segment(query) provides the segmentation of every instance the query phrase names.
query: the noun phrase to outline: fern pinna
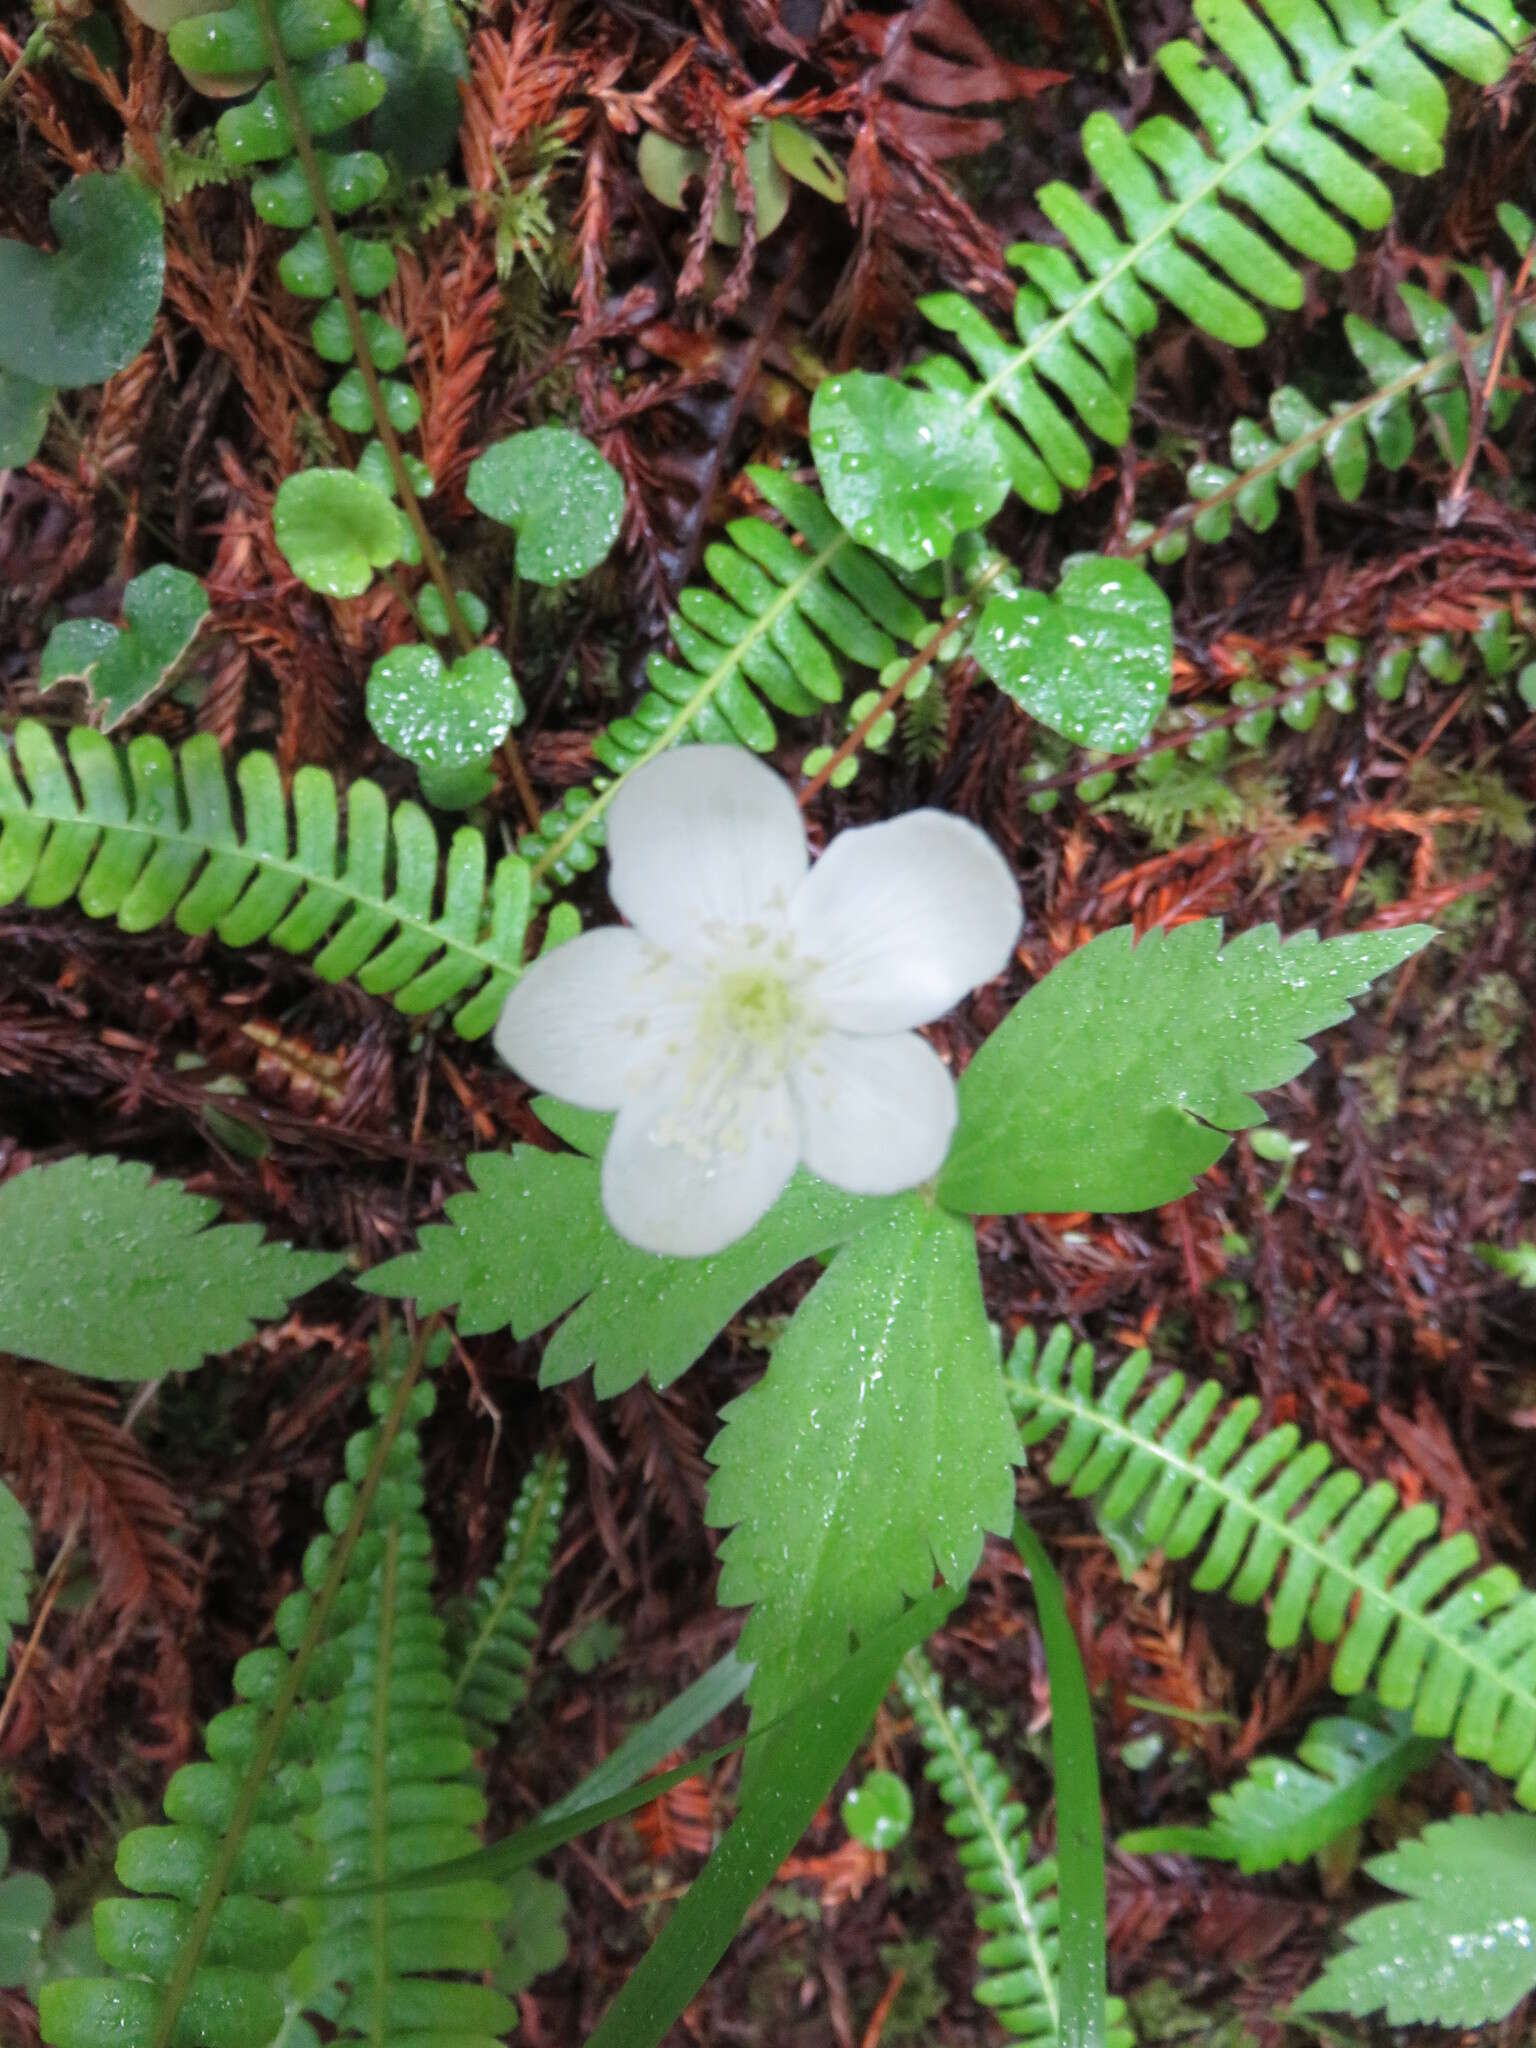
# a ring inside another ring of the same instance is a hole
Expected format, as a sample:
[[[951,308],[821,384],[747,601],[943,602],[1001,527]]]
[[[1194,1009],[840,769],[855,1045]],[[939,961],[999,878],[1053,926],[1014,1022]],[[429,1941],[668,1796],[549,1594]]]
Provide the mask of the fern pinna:
[[[1459,1754],[1514,1780],[1517,1800],[1536,1806],[1536,1600],[1507,1565],[1484,1566],[1470,1531],[1437,1540],[1439,1509],[1427,1502],[1405,1507],[1390,1482],[1366,1483],[1319,1442],[1304,1443],[1293,1424],[1254,1434],[1261,1403],[1249,1396],[1222,1409],[1222,1387],[1208,1380],[1186,1398],[1184,1375],[1171,1372],[1146,1390],[1151,1356],[1138,1350],[1096,1389],[1093,1350],[1058,1326],[1042,1350],[1026,1330],[1008,1362],[1008,1384],[1024,1443],[1035,1444],[1065,1428],[1048,1475],[1112,1522],[1133,1518],[1139,1540],[1177,1559],[1203,1553],[1192,1584],[1249,1605],[1268,1598],[1268,1641],[1289,1648],[1307,1631],[1336,1647],[1331,1679],[1346,1696],[1370,1686],[1387,1707],[1409,1712],[1416,1734],[1450,1738]]]
[[[481,1580],[453,1647],[453,1695],[474,1741],[484,1745],[504,1729],[527,1696],[532,1644],[539,1633],[536,1614],[551,1572],[570,1473],[566,1459],[557,1452],[548,1452],[535,1462],[523,1481],[508,1520],[502,1556],[493,1574]]]
[[[988,1937],[977,1954],[982,1970],[974,1993],[1012,2037],[1054,2048],[1060,2037],[1061,2007],[1059,1988],[1060,1932],[1056,1858],[1029,1861],[1028,1814],[1014,1796],[1002,1766],[985,1747],[965,1710],[945,1700],[935,1671],[920,1650],[904,1657],[896,1681],[929,1758],[924,1771],[950,1810],[945,1831],[961,1844],[956,1853],[968,1888],[979,1901],[974,1912],[978,1930]],[[1107,2008],[1109,2048],[1131,2048],[1122,2002],[1111,1999]]]
[[[138,932],[171,920],[185,933],[213,932],[232,947],[265,942],[296,954],[313,954],[313,970],[330,982],[354,977],[369,993],[386,994],[408,1015],[446,1008],[463,1038],[489,1032],[522,965],[530,905],[529,869],[516,855],[491,861],[481,832],[461,826],[443,856],[431,819],[412,802],[391,806],[377,784],[359,779],[341,796],[326,770],[302,766],[286,794],[274,759],[257,751],[240,757],[232,793],[217,743],[197,735],[176,753],[147,734],[119,748],[85,727],[69,731],[63,751],[44,725],[24,720],[9,737],[0,736],[0,899],[48,909],[77,897],[84,912]],[[564,912],[558,929],[568,932],[574,920]]]

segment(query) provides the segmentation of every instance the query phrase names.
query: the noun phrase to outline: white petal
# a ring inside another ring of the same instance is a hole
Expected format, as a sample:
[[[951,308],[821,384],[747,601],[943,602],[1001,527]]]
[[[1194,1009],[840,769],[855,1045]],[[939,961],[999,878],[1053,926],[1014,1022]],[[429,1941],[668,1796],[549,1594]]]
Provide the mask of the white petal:
[[[494,1036],[498,1054],[530,1084],[580,1108],[609,1111],[656,1080],[657,1060],[667,1060],[663,1048],[685,1034],[693,1013],[677,969],[636,933],[616,926],[584,933],[531,963],[506,999]]]
[[[608,813],[609,893],[622,914],[649,939],[670,951],[698,951],[704,926],[736,928],[757,920],[782,921],[790,897],[806,875],[807,857],[802,818],[788,786],[776,773],[739,747],[688,745],[661,755],[636,772],[617,794]]]
[[[620,1110],[602,1164],[602,1198],[609,1221],[620,1235],[643,1250],[676,1257],[705,1257],[718,1252],[745,1234],[770,1208],[790,1179],[796,1164],[795,1119],[786,1086],[757,1091],[737,1106],[724,1145],[711,1148],[696,1131],[682,1087],[658,1090]]]
[[[839,835],[803,884],[790,910],[798,953],[822,964],[812,986],[831,1023],[846,1031],[876,1033],[900,1031],[933,1020],[951,1008],[972,988],[990,980],[1006,967],[1023,921],[1018,887],[1003,855],[980,829],[937,810],[927,809]]]
[[[889,1194],[918,1184],[936,1174],[947,1152],[957,1118],[955,1083],[936,1051],[914,1033],[861,1037],[833,1030],[822,1035],[793,1072],[790,1079],[799,1121],[800,1157],[818,1177],[849,1192],[872,1195]]]

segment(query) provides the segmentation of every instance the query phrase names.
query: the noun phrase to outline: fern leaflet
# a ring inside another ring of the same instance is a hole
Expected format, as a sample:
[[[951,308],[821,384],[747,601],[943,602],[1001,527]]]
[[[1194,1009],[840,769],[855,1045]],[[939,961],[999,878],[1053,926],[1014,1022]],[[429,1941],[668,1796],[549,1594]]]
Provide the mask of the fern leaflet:
[[[484,835],[467,826],[456,830],[445,857],[427,813],[408,801],[393,807],[370,780],[352,782],[343,808],[334,780],[319,767],[301,767],[286,795],[273,757],[250,751],[235,766],[239,811],[215,740],[198,734],[176,754],[148,734],[118,748],[87,727],[69,731],[63,752],[46,727],[28,719],[0,744],[0,901],[50,909],[75,898],[86,913],[136,933],[171,920],[186,934],[212,932],[231,947],[266,942],[295,954],[313,954],[312,969],[329,982],[354,977],[368,993],[388,995],[407,1015],[447,1008],[461,1037],[488,1033],[521,967],[530,909],[529,867],[514,855],[490,862]]]
[[[1220,1414],[1222,1388],[1209,1380],[1184,1400],[1185,1376],[1172,1372],[1143,1394],[1151,1360],[1146,1350],[1133,1353],[1097,1391],[1092,1351],[1059,1326],[1039,1353],[1032,1332],[1023,1333],[1009,1363],[1008,1386],[1026,1446],[1066,1428],[1048,1475],[1113,1522],[1135,1515],[1139,1539],[1177,1560],[1204,1551],[1192,1584],[1249,1605],[1269,1597],[1268,1641],[1290,1648],[1307,1628],[1320,1641],[1337,1644],[1330,1678],[1346,1696],[1370,1686],[1388,1707],[1410,1713],[1415,1734],[1450,1738],[1459,1754],[1514,1780],[1517,1800],[1536,1806],[1536,1600],[1507,1565],[1481,1567],[1476,1539],[1467,1531],[1435,1541],[1440,1511],[1428,1502],[1405,1508],[1391,1483],[1370,1485],[1290,1424],[1253,1436],[1261,1403],[1246,1396]]]
[[[529,1646],[537,1637],[535,1613],[549,1579],[568,1482],[568,1465],[561,1455],[551,1451],[537,1461],[524,1480],[508,1520],[503,1555],[495,1572],[481,1581],[466,1620],[461,1647],[453,1661],[453,1695],[474,1740],[482,1744],[492,1740],[526,1699],[532,1658]]]
[[[945,1830],[961,1844],[957,1852],[967,1886],[978,1901],[975,1912],[978,1930],[989,1937],[977,1953],[982,1972],[974,1993],[1012,2037],[1050,2046],[1059,2040],[1061,2015],[1058,1979],[1060,1940],[1056,1858],[1029,1862],[1028,1819],[996,1758],[985,1748],[969,1716],[958,1705],[946,1703],[933,1667],[919,1650],[904,1657],[896,1681],[930,1759],[924,1772],[951,1811]],[[1124,2005],[1113,1999],[1108,2002],[1108,2048],[1129,2048],[1134,2036],[1123,2023]]]

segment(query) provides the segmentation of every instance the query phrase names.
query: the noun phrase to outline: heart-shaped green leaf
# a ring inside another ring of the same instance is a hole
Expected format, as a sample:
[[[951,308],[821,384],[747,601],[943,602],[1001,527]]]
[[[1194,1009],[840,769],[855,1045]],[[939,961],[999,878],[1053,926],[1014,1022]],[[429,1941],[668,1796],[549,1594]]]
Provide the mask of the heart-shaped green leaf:
[[[618,472],[579,434],[567,428],[543,427],[515,435],[488,447],[471,465],[466,482],[466,494],[480,511],[517,531],[517,573],[536,583],[556,585],[586,574],[604,558],[618,533],[624,509],[624,487]]]
[[[53,387],[0,368],[0,470],[24,465],[33,459],[41,445],[53,396]]]
[[[1168,696],[1171,681],[1172,629],[1169,599],[1139,563],[1084,554],[1067,561],[1055,595],[1027,590],[991,598],[973,636],[972,652],[985,673],[1038,720],[1082,745],[1112,751],[1136,748],[1145,738]]]
[[[161,687],[187,649],[210,605],[198,578],[183,570],[162,564],[131,580],[124,593],[122,629],[94,617],[65,621],[53,630],[44,649],[38,686],[45,691],[66,680],[83,680],[101,713],[100,724],[110,732]]]
[[[917,389],[887,377],[857,371],[825,379],[817,391],[811,407],[811,443],[823,490],[839,522],[858,540],[912,571],[949,556],[958,534],[982,526],[1000,509],[1009,491],[1009,471],[990,419],[951,393]]]
[[[100,383],[134,358],[148,343],[164,284],[164,244],[160,207],[148,187],[130,173],[95,173],[74,180],[51,202],[50,220],[60,248],[54,255],[16,241],[0,241],[0,369],[30,379],[43,367],[55,388]]]
[[[367,686],[366,710],[374,731],[391,749],[422,767],[434,771],[467,767],[491,754],[523,714],[523,703],[509,665],[495,649],[479,648],[447,666],[436,652],[422,644],[397,648],[374,663]]]
[[[316,468],[286,478],[276,494],[272,519],[277,543],[291,569],[307,587],[336,598],[361,595],[372,583],[374,571],[401,558],[402,518],[385,493],[361,477],[340,468]]]
[[[375,149],[391,154],[407,177],[420,176],[444,168],[453,152],[463,111],[458,84],[469,75],[462,34],[447,0],[377,0],[368,9],[367,61],[388,82],[385,97],[373,114],[369,137]]]

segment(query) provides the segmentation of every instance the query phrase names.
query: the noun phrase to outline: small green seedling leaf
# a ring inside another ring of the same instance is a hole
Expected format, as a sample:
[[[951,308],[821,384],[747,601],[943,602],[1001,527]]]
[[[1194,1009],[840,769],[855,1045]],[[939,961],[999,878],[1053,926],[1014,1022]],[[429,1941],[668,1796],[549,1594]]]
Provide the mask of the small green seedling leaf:
[[[65,621],[50,634],[40,665],[39,687],[44,692],[65,681],[83,681],[100,714],[99,723],[109,733],[163,687],[186,652],[210,606],[199,580],[187,571],[160,564],[129,582],[124,595],[122,629],[96,618]]]
[[[823,143],[793,119],[782,117],[769,123],[769,135],[774,158],[789,176],[839,205],[846,200],[847,182],[842,168]]]
[[[470,75],[462,37],[447,0],[374,0],[368,11],[366,62],[385,78],[387,90],[371,118],[370,139],[374,148],[392,156],[407,179],[443,169],[453,152],[463,111],[458,85]]]
[[[397,648],[374,663],[366,690],[367,718],[378,737],[394,751],[433,773],[463,770],[481,762],[497,748],[525,713],[521,696],[506,659],[492,648],[479,648],[447,665],[434,649],[418,644]]]
[[[0,1828],[0,1988],[26,1984],[41,1953],[42,1940],[53,1914],[53,1892],[45,1879],[32,1873],[5,1874],[9,1852],[8,1837]]]
[[[20,1503],[4,1484],[0,1482],[0,1673],[4,1673],[11,1632],[23,1624],[28,1612],[33,1562],[33,1547],[29,1518]]]
[[[984,525],[1001,507],[1010,489],[1009,471],[990,419],[947,391],[918,390],[889,377],[855,371],[823,380],[811,406],[811,443],[822,487],[833,513],[858,542],[879,550],[907,570],[916,571],[949,556],[958,535]]]
[[[145,1380],[199,1366],[207,1355],[227,1350],[249,1338],[256,1320],[273,1316],[339,1268],[340,1258],[264,1243],[255,1224],[210,1226],[219,1204],[190,1194],[176,1181],[152,1181],[144,1164],[79,1155],[54,1164],[29,1168],[0,1186],[0,1349],[96,1379]]]
[[[942,1200],[969,1213],[1132,1211],[1176,1201],[1227,1148],[1230,1134],[1264,1121],[1251,1093],[1284,1085],[1312,1062],[1307,1037],[1349,1019],[1351,999],[1430,941],[1433,929],[1421,925],[1320,940],[1309,930],[1282,942],[1274,925],[1255,927],[1223,947],[1219,921],[1200,920],[1135,940],[1128,925],[1105,932],[1065,958],[1028,992],[973,1058],[960,1082],[960,1126],[939,1183]]]
[[[603,560],[618,535],[624,509],[624,488],[617,471],[579,434],[567,428],[542,427],[509,437],[487,448],[471,465],[466,482],[466,494],[480,511],[517,532],[516,568],[520,576],[541,584],[556,585],[587,574]]]
[[[884,1853],[899,1845],[910,1831],[914,1811],[911,1793],[904,1781],[888,1770],[875,1769],[845,1795],[841,1807],[841,1817],[851,1836],[873,1850]]]
[[[23,466],[35,457],[42,443],[55,388],[0,367],[0,470]]]
[[[164,284],[164,243],[160,208],[150,189],[131,173],[93,173],[72,181],[50,204],[50,219],[60,250],[51,254],[16,241],[0,241],[0,369],[27,379],[45,366],[51,386],[69,388],[100,383],[138,355],[150,339]]]
[[[499,1935],[503,1959],[491,1980],[495,1989],[512,1998],[529,1988],[540,1977],[560,1967],[570,1950],[566,1922],[571,1902],[563,1886],[529,1867],[513,1873],[506,1883],[511,1912]]]
[[[985,673],[1032,716],[1080,745],[1116,752],[1139,746],[1167,699],[1171,683],[1172,617],[1168,598],[1138,563],[1086,554],[1067,561],[1055,595],[1029,590],[994,596],[987,604],[973,638],[972,652]]]
[[[1473,1253],[1482,1264],[1526,1289],[1536,1289],[1536,1241],[1521,1241],[1508,1248],[1485,1242],[1475,1243],[1472,1247]]]
[[[402,555],[402,517],[386,495],[362,477],[341,468],[314,468],[286,478],[276,493],[273,511],[274,537],[291,570],[307,587],[336,599],[361,595],[371,585],[375,571],[396,562]]]
[[[1536,1949],[1530,1933],[1536,1918],[1536,1814],[1482,1813],[1431,1824],[1421,1836],[1364,1866],[1378,1882],[1403,1896],[1357,1917],[1345,1930],[1352,1946],[1329,1961],[1320,1979],[1302,1994],[1293,2012],[1343,2011],[1361,2017],[1383,2008],[1392,2028],[1428,2024],[1457,2029],[1483,2027],[1501,2019],[1536,1987]]]
[[[710,162],[706,151],[678,143],[651,129],[641,139],[636,163],[642,182],[651,195],[673,210],[686,210],[688,184],[706,179]],[[771,130],[783,124],[757,123],[752,126],[745,149],[746,166],[753,194],[757,239],[764,240],[781,224],[790,203],[790,186]],[[712,239],[724,247],[739,247],[745,231],[729,175],[719,196],[711,229]]]

